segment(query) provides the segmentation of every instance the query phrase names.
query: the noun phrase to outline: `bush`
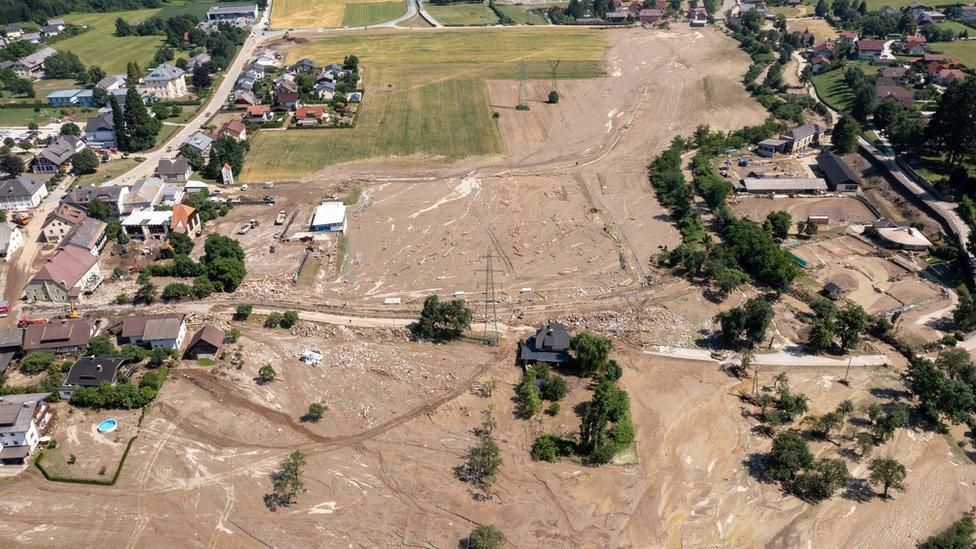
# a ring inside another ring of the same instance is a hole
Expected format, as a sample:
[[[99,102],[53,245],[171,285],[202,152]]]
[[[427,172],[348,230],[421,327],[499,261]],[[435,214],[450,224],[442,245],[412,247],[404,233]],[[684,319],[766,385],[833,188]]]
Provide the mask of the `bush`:
[[[567,457],[572,455],[576,448],[575,443],[559,436],[551,434],[546,434],[539,437],[534,443],[531,452],[532,459],[538,461],[545,461],[552,462],[561,457]]]
[[[263,383],[270,383],[276,379],[276,373],[274,369],[270,364],[266,364],[259,369],[258,379]]]
[[[267,328],[276,328],[280,326],[284,317],[280,313],[276,312],[271,312],[268,316],[264,321],[263,326]]]
[[[298,320],[298,313],[293,310],[289,310],[284,313],[281,319],[280,324],[281,328],[290,329]]]
[[[305,415],[302,419],[311,422],[319,422],[329,408],[323,403],[317,402],[309,405],[309,407]]]
[[[253,309],[252,305],[246,304],[242,304],[237,306],[236,312],[233,318],[238,321],[246,321],[250,315]]]
[[[505,545],[507,540],[502,532],[496,527],[489,525],[478,525],[471,533],[468,538],[466,546],[470,549],[501,549]]]
[[[540,387],[540,395],[543,399],[551,401],[558,401],[565,397],[568,391],[566,382],[563,378],[556,375],[551,375],[543,381]]]
[[[51,353],[44,351],[31,351],[20,361],[20,368],[24,373],[32,375],[40,373],[47,370],[55,361],[55,356]]]

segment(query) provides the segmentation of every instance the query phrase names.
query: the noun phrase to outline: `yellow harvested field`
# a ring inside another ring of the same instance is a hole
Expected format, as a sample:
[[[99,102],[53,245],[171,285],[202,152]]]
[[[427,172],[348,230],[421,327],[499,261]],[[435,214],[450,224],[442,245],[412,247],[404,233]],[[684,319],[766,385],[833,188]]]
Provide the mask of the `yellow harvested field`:
[[[271,27],[276,29],[305,28],[338,27],[342,26],[347,6],[353,4],[380,3],[390,2],[390,0],[275,0],[272,5]]]
[[[838,35],[837,31],[825,21],[821,19],[802,19],[800,20],[791,20],[787,21],[787,27],[788,31],[796,31],[801,32],[808,29],[814,36],[817,41],[832,39],[836,39]]]

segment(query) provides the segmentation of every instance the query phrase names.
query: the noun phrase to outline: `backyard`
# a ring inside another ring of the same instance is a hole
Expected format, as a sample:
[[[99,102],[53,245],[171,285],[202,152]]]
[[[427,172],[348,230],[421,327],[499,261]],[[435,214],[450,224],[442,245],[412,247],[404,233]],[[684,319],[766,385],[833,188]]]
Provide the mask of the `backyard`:
[[[815,75],[810,79],[820,99],[833,109],[849,113],[853,100],[853,92],[844,80],[845,67],[841,67]],[[876,72],[879,68],[866,61],[848,61],[847,66],[859,66],[868,75]]]
[[[606,45],[602,34],[587,30],[552,31],[515,29],[502,32],[470,31],[350,34],[301,44],[288,51],[289,62],[306,57],[325,64],[355,52],[363,65],[366,76],[366,95],[356,127],[346,130],[300,130],[259,133],[254,139],[241,180],[252,181],[299,179],[332,164],[367,158],[426,154],[450,160],[502,152],[499,134],[488,103],[485,79],[515,79],[520,61],[524,59],[527,79],[547,78],[550,74],[549,59],[562,58],[557,78],[589,78],[603,76],[602,61]]]

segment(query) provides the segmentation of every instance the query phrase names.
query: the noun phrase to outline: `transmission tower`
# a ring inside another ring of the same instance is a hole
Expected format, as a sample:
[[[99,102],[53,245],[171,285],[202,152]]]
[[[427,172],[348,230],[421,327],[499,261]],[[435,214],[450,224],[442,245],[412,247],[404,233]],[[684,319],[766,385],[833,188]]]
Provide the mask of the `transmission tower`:
[[[518,65],[517,82],[517,99],[516,110],[529,110],[529,107],[526,101],[525,95],[526,67],[525,61],[521,60]]]
[[[484,272],[485,278],[484,317],[484,342],[488,345],[494,345],[498,344],[499,334],[497,319],[497,303],[495,294],[494,269],[494,258],[490,249],[486,252],[485,259],[485,268],[478,271]]]

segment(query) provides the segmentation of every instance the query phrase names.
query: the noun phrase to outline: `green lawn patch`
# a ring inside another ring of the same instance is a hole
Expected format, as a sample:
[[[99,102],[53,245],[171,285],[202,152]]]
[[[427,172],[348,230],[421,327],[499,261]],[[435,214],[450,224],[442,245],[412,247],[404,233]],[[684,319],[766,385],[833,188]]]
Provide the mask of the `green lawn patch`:
[[[92,29],[77,36],[59,41],[54,46],[57,50],[73,51],[85,65],[99,65],[109,74],[124,74],[129,61],[137,62],[142,69],[151,66],[156,50],[163,42],[163,36],[136,36],[118,37],[114,36],[116,19],[120,17],[129,22],[141,22],[158,13],[158,8],[104,13],[74,13],[63,16],[66,22],[94,27]]]
[[[950,58],[957,59],[969,67],[976,67],[976,40],[945,42],[930,44],[928,50],[936,52],[943,53]]]
[[[486,6],[482,4],[458,4],[454,5],[437,6],[431,5],[427,6],[428,13],[446,26],[466,26],[493,25],[499,23],[497,16]]]
[[[49,470],[44,466],[43,461],[45,454],[48,450],[43,450],[37,454],[34,460],[34,464],[48,481],[80,484],[84,484],[104,486],[112,486],[116,484],[119,478],[123,466],[129,454],[133,443],[137,437],[133,436],[129,440],[111,479],[70,477],[66,476],[61,473],[60,467],[57,467],[53,470]]]
[[[546,25],[548,23],[544,16],[536,11],[530,11],[530,9],[524,6],[512,5],[495,5],[497,10],[511,19],[517,24],[538,25]]]
[[[206,19],[206,14],[209,8],[216,4],[212,1],[200,1],[188,0],[184,1],[174,0],[164,6],[158,14],[163,20],[180,15],[187,14],[193,15],[202,21]]]
[[[201,358],[196,361],[199,366],[209,367],[214,365],[217,363],[215,360],[206,358]]]
[[[381,3],[373,3],[351,4],[346,5],[341,26],[348,27],[362,27],[380,23],[398,18],[406,13],[406,5],[401,2],[385,2]]]
[[[849,112],[853,102],[853,92],[844,80],[845,67],[841,67],[815,75],[810,79],[821,100],[835,110]],[[868,61],[850,61],[846,66],[860,66],[866,74],[871,74],[877,71],[879,67],[870,65]]]
[[[867,7],[868,11],[875,11],[887,5],[896,10],[898,10],[909,5],[912,0],[867,0]],[[955,5],[959,4],[959,0],[931,0],[922,3],[933,8],[938,7]]]
[[[93,174],[89,174],[80,176],[75,180],[74,185],[88,184],[93,185],[98,185],[108,181],[119,176],[133,168],[139,163],[132,158],[125,158],[111,161],[105,164],[100,164],[97,172]]]
[[[33,109],[27,108],[6,108],[0,110],[0,126],[19,126],[26,127],[31,121],[41,125],[47,124],[52,119],[49,115],[51,111],[42,109],[40,113],[36,113]]]

